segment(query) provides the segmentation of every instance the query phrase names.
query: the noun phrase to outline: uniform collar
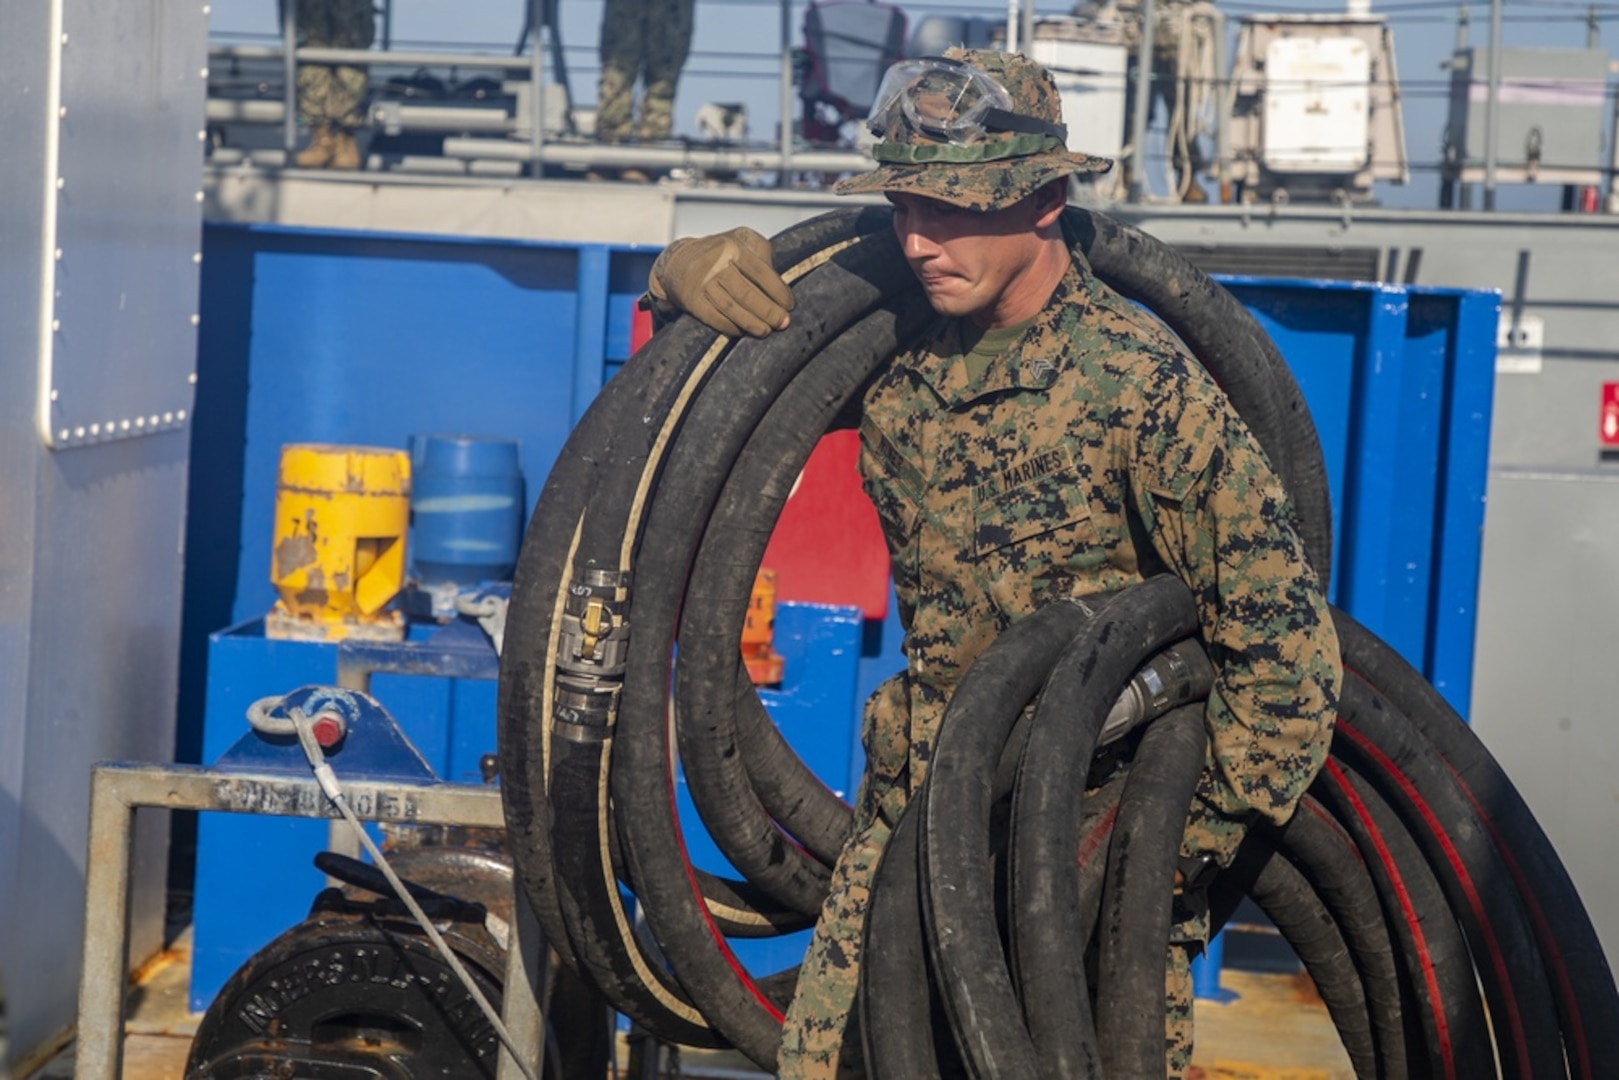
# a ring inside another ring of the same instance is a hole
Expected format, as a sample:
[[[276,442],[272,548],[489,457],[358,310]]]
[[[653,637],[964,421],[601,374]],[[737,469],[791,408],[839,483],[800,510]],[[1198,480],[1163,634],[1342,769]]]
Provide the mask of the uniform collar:
[[[960,319],[947,319],[910,356],[910,366],[935,391],[947,407],[956,408],[990,394],[1012,390],[1046,390],[1052,386],[1064,361],[1063,338],[1056,332],[1059,316],[1068,322],[1090,305],[1089,295],[1078,266],[1072,261],[1040,312],[1014,345],[994,360],[976,377],[970,374],[965,360]]]

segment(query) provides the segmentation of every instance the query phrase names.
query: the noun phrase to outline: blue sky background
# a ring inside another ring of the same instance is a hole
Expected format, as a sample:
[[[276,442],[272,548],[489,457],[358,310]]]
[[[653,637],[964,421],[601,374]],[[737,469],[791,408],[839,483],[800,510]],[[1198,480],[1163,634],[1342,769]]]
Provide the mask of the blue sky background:
[[[774,140],[779,108],[778,76],[782,9],[780,0],[698,0],[695,41],[675,103],[678,134],[694,134],[696,109],[706,101],[742,101],[748,105],[752,138]],[[1433,207],[1437,198],[1437,179],[1430,167],[1438,161],[1447,106],[1448,73],[1439,67],[1456,45],[1458,4],[1442,0],[1398,0],[1373,4],[1373,13],[1384,14],[1395,31],[1397,66],[1401,80],[1412,182],[1404,188],[1384,185],[1378,195],[1389,205]],[[393,0],[394,47],[457,46],[511,53],[523,24],[524,0]],[[1504,7],[1503,42],[1510,46],[1584,47],[1588,12],[1595,11],[1601,34],[1600,45],[1612,55],[1619,44],[1619,3],[1586,4],[1559,0],[1515,0]],[[595,103],[601,0],[560,0],[560,29],[573,101],[584,106]],[[276,34],[275,0],[212,0],[214,33],[227,36]],[[925,3],[899,3],[913,24],[928,14],[1005,18],[1006,5],[931,0]],[[1219,4],[1233,30],[1241,16],[1263,12],[1319,13],[1343,10],[1342,2],[1297,0],[1275,5],[1245,2]],[[1502,208],[1555,209],[1559,190],[1502,187]],[[1469,6],[1471,43],[1482,48],[1487,43],[1490,9],[1486,2]],[[804,1],[791,0],[792,43],[801,43]],[[1072,3],[1036,2],[1036,14],[1067,14]]]

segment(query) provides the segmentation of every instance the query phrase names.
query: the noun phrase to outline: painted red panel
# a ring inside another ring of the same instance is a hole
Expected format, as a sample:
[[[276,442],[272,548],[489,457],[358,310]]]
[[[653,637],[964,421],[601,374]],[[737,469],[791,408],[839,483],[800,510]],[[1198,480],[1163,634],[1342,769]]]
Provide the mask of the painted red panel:
[[[1619,382],[1605,382],[1602,386],[1602,400],[1599,427],[1599,443],[1605,447],[1619,446]]]
[[[866,618],[881,619],[886,615],[889,592],[889,562],[877,514],[861,488],[858,470],[859,441],[857,432],[843,431],[825,435],[811,456],[781,516],[762,563],[776,574],[777,600],[838,604],[860,607]]]
[[[633,308],[631,332],[631,350],[632,355],[653,336],[653,318],[651,312],[637,305]]]

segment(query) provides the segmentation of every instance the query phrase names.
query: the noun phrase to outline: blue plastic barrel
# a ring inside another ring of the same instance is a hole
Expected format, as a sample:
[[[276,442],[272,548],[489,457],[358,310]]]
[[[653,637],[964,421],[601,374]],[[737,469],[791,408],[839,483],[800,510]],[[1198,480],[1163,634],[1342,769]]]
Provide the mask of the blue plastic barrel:
[[[433,434],[412,436],[411,559],[414,577],[424,585],[474,585],[483,581],[510,581],[516,564],[523,513],[524,486],[517,441],[509,439]]]

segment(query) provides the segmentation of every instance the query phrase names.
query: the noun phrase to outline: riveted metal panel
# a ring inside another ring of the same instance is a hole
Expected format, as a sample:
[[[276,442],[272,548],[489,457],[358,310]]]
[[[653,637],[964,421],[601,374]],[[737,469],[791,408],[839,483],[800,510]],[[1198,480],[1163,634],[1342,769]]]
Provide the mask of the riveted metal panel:
[[[137,0],[128,3],[63,3],[56,32],[48,42],[52,77],[43,88],[47,98],[45,230],[39,254],[44,293],[39,347],[41,436],[49,447],[63,448],[157,433],[185,425],[190,412],[194,363],[203,119],[196,103],[206,81],[206,17],[202,3],[182,0]]]

